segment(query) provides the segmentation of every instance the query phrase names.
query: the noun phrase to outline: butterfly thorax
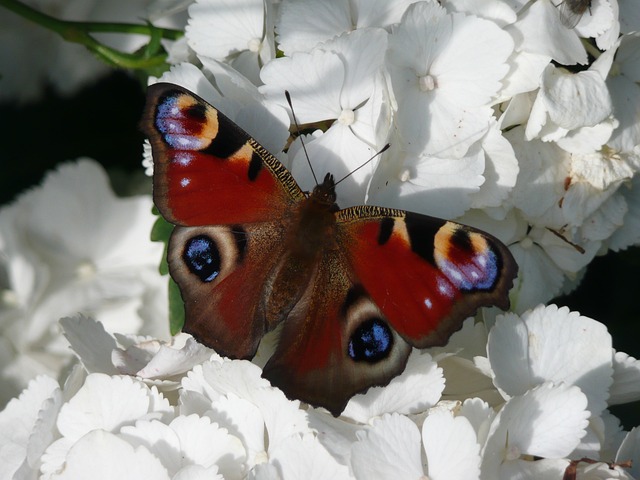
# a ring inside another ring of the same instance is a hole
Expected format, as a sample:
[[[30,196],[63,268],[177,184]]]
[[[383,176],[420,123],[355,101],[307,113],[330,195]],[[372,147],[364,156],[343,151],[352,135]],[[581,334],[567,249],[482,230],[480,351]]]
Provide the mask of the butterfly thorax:
[[[335,229],[336,221],[335,213],[337,209],[334,177],[328,173],[323,182],[314,188],[313,192],[292,211],[283,257],[276,267],[273,277],[273,282],[269,285],[270,295],[267,295],[266,315],[268,325],[284,320],[302,297],[316,272],[321,259],[328,250],[337,250]]]

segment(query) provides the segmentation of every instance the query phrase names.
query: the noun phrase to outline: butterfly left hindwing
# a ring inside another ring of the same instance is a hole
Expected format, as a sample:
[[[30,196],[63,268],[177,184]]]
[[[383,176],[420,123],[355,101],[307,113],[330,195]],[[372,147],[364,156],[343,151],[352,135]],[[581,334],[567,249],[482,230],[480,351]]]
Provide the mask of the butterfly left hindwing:
[[[209,104],[184,88],[167,83],[150,86],[142,125],[151,142],[154,161],[154,200],[164,218],[177,226],[170,239],[168,253],[170,272],[178,285],[185,304],[185,331],[220,353],[233,358],[252,358],[264,334],[283,323],[278,348],[265,366],[263,375],[290,396],[339,414],[352,396],[375,385],[385,385],[403,370],[412,347],[442,346],[467,317],[486,304],[508,308],[508,291],[518,269],[507,247],[489,234],[456,223],[394,209],[364,206],[339,210],[335,202],[335,182],[330,174],[309,194],[304,194],[284,166],[245,132]]]

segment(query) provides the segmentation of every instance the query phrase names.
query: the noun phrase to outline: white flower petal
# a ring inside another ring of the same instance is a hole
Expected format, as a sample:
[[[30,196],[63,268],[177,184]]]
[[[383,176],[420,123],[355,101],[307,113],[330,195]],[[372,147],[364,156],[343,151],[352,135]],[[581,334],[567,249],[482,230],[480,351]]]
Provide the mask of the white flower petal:
[[[629,472],[634,478],[640,477],[640,427],[635,427],[628,432],[621,445],[617,453],[615,460],[617,462],[622,462],[631,461],[632,465]]]
[[[513,9],[505,2],[498,0],[456,0],[444,3],[444,7],[451,11],[469,14],[473,14],[479,17],[491,20],[498,25],[502,27],[514,23],[517,18],[516,14]]]
[[[512,309],[516,312],[523,312],[532,308],[541,303],[547,302],[559,294],[565,279],[563,272],[550,258],[540,246],[535,244],[532,238],[526,237],[517,244],[509,247],[519,267],[518,276],[512,290]]]
[[[307,152],[317,180],[321,181],[327,173],[332,173],[337,181],[342,178],[366,162],[375,153],[371,146],[364,142],[354,135],[350,127],[336,123],[323,134],[306,143],[306,151],[299,149],[292,161],[291,171],[303,190],[310,191],[316,186],[309,172],[311,171],[306,155]],[[372,161],[339,184],[336,188],[339,206],[343,208],[364,203],[367,185],[376,165]]]
[[[123,425],[131,424],[145,415],[149,412],[151,403],[150,396],[147,388],[144,384],[129,377],[110,377],[100,373],[89,375],[81,389],[61,408],[57,424],[58,429],[63,436],[75,441],[91,430],[98,429],[109,431],[118,431]],[[124,403],[120,400],[124,398],[128,399]]]
[[[610,396],[608,402],[609,405],[615,405],[632,402],[640,400],[640,361],[630,356],[623,352],[615,352],[613,360],[613,383],[610,388],[609,392]]]
[[[159,378],[168,377],[185,373],[195,365],[203,362],[211,357],[214,351],[199,343],[191,337],[186,338],[183,342],[175,336],[170,345],[155,341],[158,347],[156,353],[145,366],[136,373],[143,378]],[[129,348],[126,353],[131,353]],[[144,344],[139,347],[145,348]]]
[[[563,478],[570,461],[566,459],[544,459],[528,460],[514,460],[503,465],[500,472],[500,477],[495,477],[501,480],[558,480]]]
[[[354,0],[352,5],[354,5],[357,17],[357,28],[370,27],[386,27],[398,23],[408,6],[415,2],[415,0],[395,0],[391,2],[387,0]]]
[[[522,127],[516,127],[503,134],[509,140],[519,161],[520,170],[518,175],[516,184],[512,192],[512,197],[514,205],[530,218],[541,217],[556,206],[565,193],[564,181],[569,175],[570,155],[552,143],[546,143],[538,140],[526,141]]]
[[[175,417],[168,426],[156,421],[147,422],[143,421],[136,422],[136,426],[126,426],[121,429],[121,436],[134,446],[143,446],[159,458],[171,476],[187,465],[192,464],[199,465],[207,468],[213,465],[217,465],[221,474],[226,478],[240,478],[242,467],[245,457],[245,451],[239,439],[229,434],[226,430],[211,422],[209,418],[192,415]]]
[[[173,480],[226,480],[218,471],[217,464],[206,468],[199,465],[188,465],[180,470],[170,478]]]
[[[233,435],[241,440],[246,451],[247,463],[250,468],[262,462],[267,458],[267,449],[270,444],[262,414],[259,408],[249,401],[231,394],[227,395],[212,403],[212,409],[208,414],[211,418],[229,431]]]
[[[226,429],[220,427],[205,417],[199,417],[195,415],[179,416],[169,424],[170,428],[175,431],[180,443],[182,455],[189,461],[207,467],[216,464],[224,478],[240,478],[246,456],[245,450],[238,438],[228,433]]]
[[[372,387],[366,393],[356,395],[350,400],[342,414],[343,416],[365,424],[372,418],[387,413],[396,412],[406,414],[424,411],[436,404],[439,399],[444,388],[444,379],[442,375],[442,371],[427,353],[419,353],[415,351],[410,356],[403,373],[396,377],[386,387]]]
[[[484,181],[478,192],[472,194],[472,208],[497,207],[501,206],[515,185],[519,170],[518,163],[511,145],[494,124],[489,130],[482,142],[482,146],[485,156],[485,168],[483,172]]]
[[[554,386],[550,383],[545,383],[522,395],[509,400],[493,421],[483,453],[482,474],[484,478],[502,478],[499,472],[503,469],[507,468],[523,456],[531,455],[552,458],[560,458],[569,454],[578,444],[581,438],[585,435],[590,413],[587,409],[587,399],[578,387],[563,385]]]
[[[603,121],[612,114],[611,98],[608,90],[600,73],[588,70],[573,74],[549,64],[542,74],[540,90],[536,102],[542,102],[550,120],[559,126],[567,130],[571,130],[587,126],[593,126]]]
[[[547,256],[562,270],[570,274],[576,274],[589,264],[598,253],[602,242],[594,241],[589,241],[583,237],[579,238],[573,234],[572,229],[564,230],[555,230],[547,228],[533,227],[529,233],[529,237],[538,245],[543,248]]]
[[[59,394],[59,384],[51,378],[44,376],[39,376],[29,382],[28,387],[16,398],[12,399],[0,413],[0,462],[3,475],[7,478],[19,478],[12,476],[21,470],[28,470],[36,466],[40,456],[46,447],[53,440],[54,424],[60,403]]]
[[[475,432],[469,421],[464,417],[455,417],[449,412],[438,411],[428,415],[423,424],[422,433],[428,468],[428,478],[435,480],[462,480],[479,478],[480,472],[480,446],[477,441]]]
[[[344,109],[356,109],[371,96],[377,72],[381,69],[384,61],[384,53],[387,48],[387,34],[385,30],[378,28],[370,28],[358,30],[344,34],[318,47],[319,49],[336,53],[344,63],[345,69],[345,76],[340,98],[340,106]]]
[[[551,60],[549,56],[523,51],[516,51],[507,59],[510,66],[510,71],[502,81],[503,87],[499,93],[501,99],[507,100],[511,99],[510,104],[513,103],[513,97],[516,97],[525,92],[531,92],[539,87],[539,83],[542,73]]]
[[[400,150],[401,146],[394,147],[393,142],[391,148],[380,161],[370,185],[368,203],[407,210],[443,218],[456,218],[471,207],[471,196],[478,191],[484,180],[482,173],[485,167],[484,154],[480,148],[472,148],[467,155],[460,158],[443,158],[431,156],[408,157],[407,153]]]
[[[607,87],[612,93],[612,99],[615,117],[619,122],[619,127],[615,130],[609,143],[612,147],[622,151],[631,151],[640,141],[640,126],[637,121],[637,115],[640,110],[640,87],[634,81],[623,75],[607,77]]]
[[[264,84],[259,90],[268,100],[278,103],[283,106],[288,106],[283,92],[289,91],[296,116],[300,124],[338,118],[341,112],[340,101],[340,93],[346,77],[345,66],[343,62],[336,53],[315,50],[311,53],[297,53],[290,57],[282,57],[268,63],[261,71],[261,78]]]
[[[612,414],[607,410],[605,410],[600,417],[602,421],[602,430],[598,432],[601,437],[601,446],[599,454],[599,458],[604,461],[611,461],[615,459],[617,452],[627,433],[623,428],[619,419]]]
[[[612,117],[609,117],[602,122],[592,127],[582,127],[567,133],[566,136],[557,140],[557,144],[563,149],[571,153],[586,154],[600,150],[611,137],[613,130],[617,127],[619,122]]]
[[[356,477],[365,479],[383,479],[414,480],[420,478],[424,475],[422,467],[421,452],[421,440],[419,430],[413,422],[404,416],[396,415],[386,415],[374,421],[372,426],[358,433],[358,440],[351,448],[351,467]]]
[[[160,480],[171,478],[158,458],[153,455],[144,447],[135,448],[130,444],[107,431],[97,429],[90,432],[80,438],[68,451],[64,464],[57,474],[53,474],[49,478],[55,480],[90,478],[98,480],[118,478],[124,480],[146,478],[152,478]]]
[[[264,421],[268,435],[269,445],[274,446],[284,439],[295,433],[304,433],[309,431],[305,412],[299,409],[300,401],[289,401],[280,390],[270,386],[269,382],[260,376],[261,372],[260,368],[247,361],[233,360],[226,360],[221,362],[207,362],[203,366],[200,378],[197,368],[189,374],[189,380],[183,381],[183,388],[190,390],[201,391],[211,400],[215,402],[221,397],[231,393],[252,403],[259,409]]]
[[[587,64],[587,56],[584,48],[581,44],[577,34],[572,30],[561,25],[557,7],[549,0],[538,0],[522,13],[519,20],[512,27],[515,31],[514,38],[520,39],[516,45],[516,49],[551,57],[562,65]]]
[[[347,31],[353,29],[349,2],[345,0],[328,0],[320,2],[305,0],[282,2],[280,9],[280,18],[277,24],[277,40],[279,47],[286,55],[291,56],[294,52],[309,51],[319,43]]]
[[[352,478],[347,467],[338,463],[320,443],[314,435],[310,434],[301,435],[295,434],[286,438],[271,454],[271,463],[277,467],[283,480],[293,480],[300,479],[317,480],[334,479],[339,480]]]
[[[491,376],[481,369],[477,362],[454,355],[443,359],[437,363],[442,368],[446,382],[445,388],[442,394],[442,399],[453,400],[464,400],[470,398],[476,398],[481,399],[494,406],[501,404],[504,400],[493,384]],[[485,357],[476,357],[476,360]]]
[[[223,59],[228,56],[249,49],[252,41],[260,44],[264,35],[264,0],[247,0],[240,2],[233,0],[198,0],[189,6],[189,20],[185,33],[190,46],[197,54],[217,59]]]
[[[119,373],[111,361],[112,351],[117,348],[116,341],[110,334],[106,332],[103,325],[91,318],[86,317],[80,314],[74,317],[66,317],[60,320],[64,335],[70,343],[72,349],[79,358],[88,372],[93,373],[104,373],[110,375]]]
[[[612,379],[611,337],[604,325],[568,309],[552,305],[547,307],[541,306],[529,312],[525,312],[520,319],[515,314],[507,314],[498,318],[495,327],[490,331],[487,351],[495,376],[494,383],[509,395],[522,395],[534,386],[550,381],[556,383],[563,382],[580,387],[589,399],[589,408],[596,416],[605,408]]]
[[[607,199],[598,209],[585,219],[584,223],[581,229],[581,234],[584,239],[591,241],[605,241],[609,239],[615,231],[624,225],[624,220],[628,210],[627,204],[623,195],[617,192]]]
[[[334,417],[324,409],[311,408],[307,411],[309,418],[309,425],[315,431],[319,441],[340,464],[350,464],[351,452],[351,446],[357,439],[357,432],[363,429],[361,425],[355,424],[340,417],[338,418]]]
[[[458,413],[458,415],[467,419],[473,428],[476,434],[477,442],[482,445],[485,444],[491,423],[495,417],[496,413],[488,404],[478,399],[470,399],[464,401]]]
[[[628,209],[623,221],[623,225],[615,232],[609,240],[609,248],[615,251],[625,249],[632,245],[640,243],[640,175],[635,175],[626,186],[618,190],[625,198]]]
[[[488,129],[491,112],[487,105],[500,88],[500,80],[508,71],[506,61],[513,48],[512,38],[491,22],[474,17],[448,13],[435,2],[418,2],[409,7],[401,23],[390,36],[388,55],[389,69],[394,92],[398,104],[397,115],[397,124],[401,134],[414,152],[423,152],[431,155],[460,157]]]

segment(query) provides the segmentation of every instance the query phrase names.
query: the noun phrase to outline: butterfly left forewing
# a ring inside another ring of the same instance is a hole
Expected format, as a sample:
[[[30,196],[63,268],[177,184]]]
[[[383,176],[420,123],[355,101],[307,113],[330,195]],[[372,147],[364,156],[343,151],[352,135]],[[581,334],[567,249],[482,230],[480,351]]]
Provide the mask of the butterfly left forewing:
[[[453,332],[460,328],[463,320],[474,313],[479,307],[495,305],[506,310],[509,305],[508,292],[517,273],[517,265],[507,247],[494,237],[482,231],[453,222],[399,210],[367,206],[361,206],[338,211],[340,241],[349,266],[396,331],[413,346],[421,348],[445,344]]]
[[[272,221],[286,213],[289,208],[305,196],[285,167],[247,133],[215,108],[193,93],[175,84],[158,83],[148,87],[147,100],[141,126],[151,143],[154,166],[154,201],[165,219],[176,225],[210,225]]]

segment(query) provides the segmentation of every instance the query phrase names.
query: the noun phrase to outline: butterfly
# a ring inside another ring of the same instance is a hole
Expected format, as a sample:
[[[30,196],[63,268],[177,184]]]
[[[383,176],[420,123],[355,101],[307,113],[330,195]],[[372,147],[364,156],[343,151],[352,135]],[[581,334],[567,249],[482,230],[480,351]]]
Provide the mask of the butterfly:
[[[195,94],[175,84],[157,83],[149,87],[141,127],[151,142],[154,164],[153,199],[162,216],[175,226],[169,241],[167,254],[170,273],[180,290],[185,310],[184,330],[222,355],[236,359],[252,359],[263,336],[280,325],[281,331],[277,346],[262,375],[291,398],[326,408],[337,417],[353,395],[373,386],[383,386],[403,371],[412,347],[422,348],[445,344],[453,332],[481,306],[509,307],[508,293],[518,268],[507,247],[488,233],[460,224],[401,210],[368,205],[338,209],[334,178],[330,173],[309,193],[303,191],[283,164],[236,124]]]

